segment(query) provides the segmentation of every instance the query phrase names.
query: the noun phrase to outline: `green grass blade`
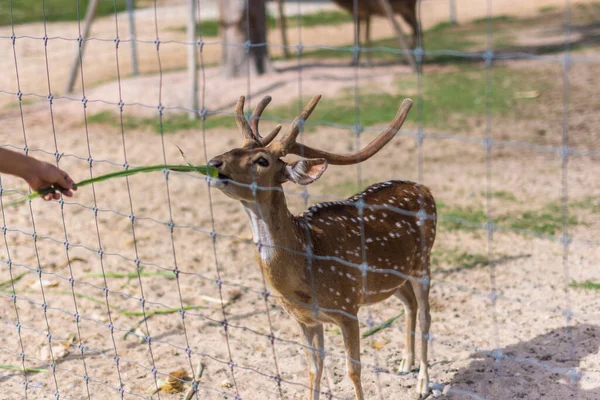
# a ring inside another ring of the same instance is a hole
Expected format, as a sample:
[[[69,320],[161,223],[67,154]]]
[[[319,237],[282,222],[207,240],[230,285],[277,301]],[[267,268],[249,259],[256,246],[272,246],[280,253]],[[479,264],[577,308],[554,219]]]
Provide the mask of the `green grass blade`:
[[[212,177],[218,177],[218,172],[216,168],[211,166],[177,165],[167,165],[162,164],[156,165],[132,168],[103,175],[81,181],[75,184],[74,187],[77,188],[104,181],[115,178],[121,178],[141,173],[145,173],[168,170],[178,172],[195,172]],[[29,200],[32,200],[36,198],[55,191],[58,190],[55,186],[29,194],[24,198],[8,204],[9,207],[22,204]]]
[[[403,311],[398,315],[389,319],[383,323],[372,329],[367,331],[362,334],[362,338],[366,338],[373,335],[381,330],[382,330],[389,327],[392,323],[403,315],[404,315],[404,311]]]
[[[0,364],[0,369],[12,370],[30,372],[36,373],[39,372],[47,372],[47,370],[43,368],[27,368],[26,366],[25,370],[22,366],[11,365],[5,364]]]

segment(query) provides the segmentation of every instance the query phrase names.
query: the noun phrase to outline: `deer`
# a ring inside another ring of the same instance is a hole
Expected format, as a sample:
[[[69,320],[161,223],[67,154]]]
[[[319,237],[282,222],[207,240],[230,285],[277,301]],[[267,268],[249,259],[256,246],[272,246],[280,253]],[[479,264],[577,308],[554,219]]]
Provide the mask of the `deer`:
[[[356,37],[357,43],[360,47],[360,39],[361,23],[365,24],[365,40],[368,47],[371,43],[370,31],[371,17],[374,15],[386,17],[385,11],[378,0],[333,0],[337,5],[352,14],[357,13],[357,26]],[[400,14],[404,20],[408,23],[412,31],[412,36],[410,45],[411,49],[415,49],[420,31],[417,16],[416,8],[417,0],[384,0],[388,1],[394,14]],[[358,65],[359,59],[359,54],[357,54],[353,64]]]
[[[405,343],[399,373],[410,373],[415,363],[415,335],[417,312],[420,326],[420,362],[416,388],[420,396],[427,396],[429,383],[427,358],[430,321],[429,295],[430,281],[430,255],[436,232],[436,203],[427,186],[407,181],[389,181],[376,184],[344,201],[317,203],[295,217],[288,209],[282,184],[288,182],[306,186],[320,178],[329,165],[351,165],[365,161],[382,149],[398,132],[412,107],[412,100],[404,99],[392,123],[363,149],[353,154],[336,154],[296,142],[298,134],[320,99],[320,95],[312,98],[283,135],[276,140],[283,126],[279,125],[264,137],[259,132],[259,119],[272,98],[268,95],[258,103],[249,121],[244,114],[245,96],[240,97],[235,109],[235,120],[244,137],[241,146],[211,159],[209,163],[219,174],[209,179],[210,185],[241,204],[250,222],[257,261],[268,283],[281,305],[298,323],[308,364],[311,400],[318,400],[324,360],[324,323],[333,323],[340,328],[344,342],[348,374],[353,384],[356,399],[365,399],[361,383],[360,340],[358,312],[361,307],[382,301],[393,295],[400,300],[405,309]],[[289,162],[282,160],[287,155],[300,156],[297,161]]]

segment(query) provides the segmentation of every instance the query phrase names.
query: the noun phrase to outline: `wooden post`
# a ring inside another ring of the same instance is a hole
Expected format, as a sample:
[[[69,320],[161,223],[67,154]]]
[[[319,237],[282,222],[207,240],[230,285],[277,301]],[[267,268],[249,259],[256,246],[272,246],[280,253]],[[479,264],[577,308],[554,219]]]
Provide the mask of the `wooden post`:
[[[287,35],[286,19],[284,13],[283,0],[277,0],[279,19],[279,28],[281,32],[282,43],[283,47],[283,51],[285,59],[290,59],[290,54],[288,46]]]
[[[187,0],[189,9],[187,21],[187,40],[190,44],[188,45],[187,60],[187,65],[189,88],[189,102],[188,106],[192,111],[189,112],[189,117],[191,120],[198,119],[199,115],[198,108],[198,85],[197,62],[196,29],[196,12],[197,8],[196,4],[196,0]]]
[[[456,7],[455,0],[449,0],[449,16],[450,22],[452,25],[456,25],[457,24],[456,15]]]
[[[401,28],[394,15],[393,10],[388,0],[378,0],[380,6],[386,15],[396,33],[397,40],[400,47],[406,51],[406,57],[410,65],[414,72],[418,72],[418,68],[412,51],[408,46],[405,39]]]
[[[132,72],[132,76],[137,76],[138,72],[136,42],[136,36],[134,16],[134,0],[127,0],[126,4],[128,13],[129,21],[130,32],[131,44]]]
[[[80,61],[82,61],[86,42],[85,40],[88,36],[98,3],[98,0],[90,0],[86,13],[84,21],[84,30],[82,34],[82,38],[83,40],[79,43],[79,47],[72,65],[71,68],[66,87],[66,93],[72,93],[75,81],[80,64]]]

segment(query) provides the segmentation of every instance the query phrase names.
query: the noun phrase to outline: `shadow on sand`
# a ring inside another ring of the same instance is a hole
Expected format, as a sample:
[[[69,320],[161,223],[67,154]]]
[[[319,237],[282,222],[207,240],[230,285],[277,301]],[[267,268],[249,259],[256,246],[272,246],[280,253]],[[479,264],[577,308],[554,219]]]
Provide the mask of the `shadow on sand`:
[[[600,346],[600,326],[580,324],[570,327],[564,327],[556,329],[527,341],[505,347],[494,352],[478,353],[472,355],[476,360],[472,361],[469,366],[458,371],[450,383],[447,399],[496,399],[500,400],[517,399],[576,399],[585,400],[600,399],[600,373],[596,370],[581,368],[581,361],[588,356],[597,354]]]

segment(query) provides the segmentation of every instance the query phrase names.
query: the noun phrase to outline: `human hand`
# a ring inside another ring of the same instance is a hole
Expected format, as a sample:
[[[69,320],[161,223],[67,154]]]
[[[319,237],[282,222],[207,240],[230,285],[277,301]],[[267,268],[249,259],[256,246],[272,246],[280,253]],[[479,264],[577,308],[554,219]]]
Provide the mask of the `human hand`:
[[[25,180],[34,191],[39,192],[44,189],[53,189],[52,192],[40,196],[47,201],[60,199],[60,194],[56,191],[60,191],[64,196],[71,197],[73,196],[73,191],[78,189],[73,187],[74,183],[68,174],[57,167],[49,163],[31,159],[32,162],[27,174],[23,177]]]

